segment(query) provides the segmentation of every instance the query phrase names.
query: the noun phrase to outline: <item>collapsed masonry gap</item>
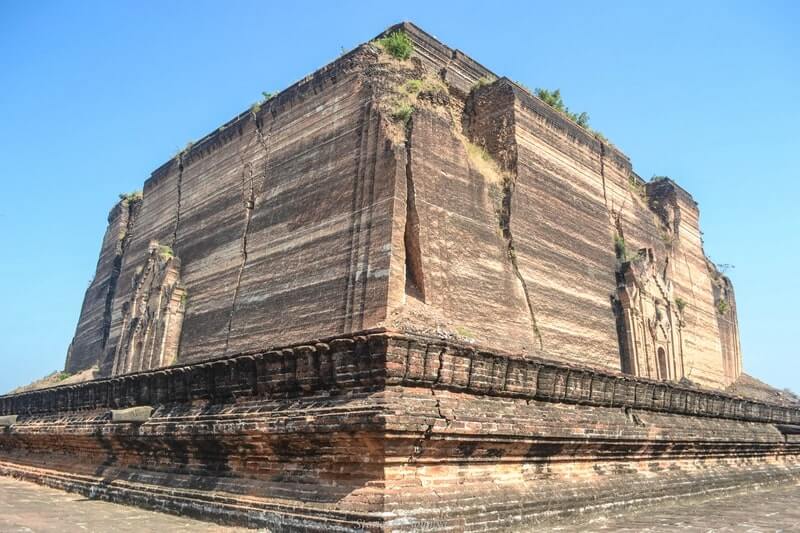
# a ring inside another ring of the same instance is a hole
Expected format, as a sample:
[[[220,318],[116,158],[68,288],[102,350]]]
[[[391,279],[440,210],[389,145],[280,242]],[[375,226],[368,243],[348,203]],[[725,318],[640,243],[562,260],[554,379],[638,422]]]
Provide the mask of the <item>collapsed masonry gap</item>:
[[[420,229],[419,218],[416,205],[415,187],[413,178],[411,160],[411,133],[413,126],[413,117],[407,125],[405,142],[406,154],[406,183],[407,187],[406,206],[406,215],[404,237],[406,277],[405,290],[406,295],[425,302],[425,286],[420,243]]]

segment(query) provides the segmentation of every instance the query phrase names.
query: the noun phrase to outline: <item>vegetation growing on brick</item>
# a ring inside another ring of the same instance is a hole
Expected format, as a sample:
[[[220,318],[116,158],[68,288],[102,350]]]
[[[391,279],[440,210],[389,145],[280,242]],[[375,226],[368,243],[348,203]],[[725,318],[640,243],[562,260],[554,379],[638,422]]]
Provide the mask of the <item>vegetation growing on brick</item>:
[[[561,96],[560,89],[551,90],[540,88],[536,88],[535,91],[536,96],[540,98],[545,103],[568,116],[571,120],[580,126],[588,129],[589,121],[589,116],[586,112],[576,113],[570,111],[569,108],[565,105]]]
[[[730,308],[730,304],[723,298],[718,301],[717,306],[717,310],[720,315],[725,315],[728,311]]]
[[[472,85],[471,90],[475,90],[476,89],[490,84],[494,82],[494,79],[491,78],[487,76],[483,76],[480,78]]]
[[[166,245],[159,245],[157,250],[159,255],[164,260],[170,259],[174,257],[174,251],[170,246]]]
[[[141,200],[143,196],[142,190],[137,190],[132,192],[122,193],[119,194],[119,198],[122,202],[127,203],[135,201]]]
[[[561,96],[560,89],[550,90],[542,88],[536,88],[534,91],[537,97],[550,106],[566,115],[569,119],[595,136],[602,141],[607,141],[606,137],[601,133],[593,129],[589,126],[589,115],[585,112],[576,113],[571,111],[565,104]]]
[[[646,189],[644,183],[640,181],[637,177],[632,174],[629,177],[629,190],[633,193],[637,195],[645,201],[647,197]]]
[[[623,237],[618,234],[614,234],[614,246],[616,255],[619,260],[625,261],[627,257],[626,243]]]
[[[405,124],[407,124],[410,119],[414,109],[412,105],[405,103],[399,103],[392,112],[392,118]]]
[[[397,30],[376,41],[376,44],[396,59],[405,60],[409,58],[413,52],[414,48],[413,43],[406,33],[402,30]]]

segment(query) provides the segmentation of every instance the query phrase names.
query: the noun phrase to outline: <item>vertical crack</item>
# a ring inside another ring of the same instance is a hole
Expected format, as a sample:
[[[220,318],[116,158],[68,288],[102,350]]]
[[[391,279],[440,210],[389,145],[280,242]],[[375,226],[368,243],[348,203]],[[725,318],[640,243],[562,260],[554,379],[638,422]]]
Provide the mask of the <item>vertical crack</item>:
[[[438,358],[438,364],[437,373],[434,381],[434,385],[439,384],[441,379],[442,372],[444,363],[444,356],[446,351],[446,347],[442,347],[439,353]],[[437,404],[438,407],[438,401]]]
[[[606,183],[605,174],[605,145],[603,141],[598,138],[598,140],[600,143],[600,172],[602,183],[604,201],[607,211],[608,209],[608,204]]]
[[[420,244],[420,226],[416,203],[416,196],[412,170],[411,156],[412,152],[411,137],[413,125],[413,116],[408,122],[406,129],[405,147],[406,151],[406,213],[404,236],[406,276],[406,294],[413,296],[425,302],[425,287]]]
[[[527,283],[519,267],[515,243],[511,227],[512,202],[518,174],[517,163],[517,148],[515,134],[515,120],[513,114],[499,117],[493,115],[484,116],[485,111],[479,107],[480,102],[476,98],[476,93],[472,91],[465,107],[461,122],[467,134],[465,140],[476,143],[476,147],[494,158],[499,171],[498,175],[502,181],[502,194],[497,211],[501,232],[506,244],[506,253],[514,274],[522,288],[531,324],[531,330],[540,350],[543,350],[543,339],[537,323],[535,308]],[[469,145],[467,151],[469,157]]]
[[[416,439],[413,445],[411,453],[408,459],[408,463],[414,463],[423,453],[423,444],[431,439],[437,419],[443,420],[445,425],[444,430],[447,430],[453,422],[443,414],[441,407],[441,400],[436,395],[435,390],[431,387],[431,393],[435,400],[435,407],[437,418],[432,421],[427,423],[425,429],[420,437]],[[442,354],[445,352],[442,349]]]
[[[531,321],[532,331],[539,344],[539,350],[543,349],[543,342],[541,334],[538,327],[534,308],[527,284],[519,268],[515,248],[513,236],[511,229],[511,210],[513,195],[516,183],[515,178],[505,177],[503,184],[503,195],[500,214],[500,224],[503,236],[506,241],[507,247],[507,253],[515,275],[519,281],[524,294]]]
[[[263,190],[266,179],[270,152],[266,138],[262,131],[262,125],[256,111],[251,111],[251,115],[255,125],[254,137],[265,152],[261,182],[257,188],[252,164],[244,161],[244,157],[240,154],[242,165],[242,199],[245,212],[243,228],[240,240],[240,246],[241,260],[236,279],[229,316],[226,329],[226,336],[224,344],[223,353],[227,353],[232,330],[232,325],[238,302],[242,278],[248,259],[248,236],[253,212],[256,200]]]
[[[177,192],[176,217],[172,238],[171,247],[174,251],[176,248],[177,237],[180,223],[181,209],[182,183],[184,168],[184,159],[186,152],[185,150],[178,155],[178,167],[177,186],[176,184]]]

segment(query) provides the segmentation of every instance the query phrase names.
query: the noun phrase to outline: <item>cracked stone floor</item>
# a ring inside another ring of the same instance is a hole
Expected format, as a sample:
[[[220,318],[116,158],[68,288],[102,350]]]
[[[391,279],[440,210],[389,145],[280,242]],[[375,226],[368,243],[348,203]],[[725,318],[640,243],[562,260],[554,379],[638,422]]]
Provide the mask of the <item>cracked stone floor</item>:
[[[663,505],[585,524],[575,524],[536,530],[566,533],[602,531],[663,533],[679,531],[714,533],[741,532],[751,533],[800,531],[800,484],[789,484],[764,489],[739,492],[714,499],[699,501],[695,500]],[[122,533],[147,531],[239,533],[252,530],[224,527],[176,516],[147,511],[127,506],[87,499],[80,495],[68,493],[5,477],[0,477],[0,532],[66,533],[71,532],[107,532]]]

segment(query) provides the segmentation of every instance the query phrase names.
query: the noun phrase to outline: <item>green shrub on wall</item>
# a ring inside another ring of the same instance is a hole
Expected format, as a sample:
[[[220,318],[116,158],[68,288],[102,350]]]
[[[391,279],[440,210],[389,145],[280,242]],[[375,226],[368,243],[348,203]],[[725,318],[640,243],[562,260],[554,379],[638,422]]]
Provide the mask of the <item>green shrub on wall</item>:
[[[392,56],[401,60],[405,60],[409,58],[413,52],[414,48],[413,43],[406,33],[401,30],[397,30],[382,38],[377,40],[377,44]]]

